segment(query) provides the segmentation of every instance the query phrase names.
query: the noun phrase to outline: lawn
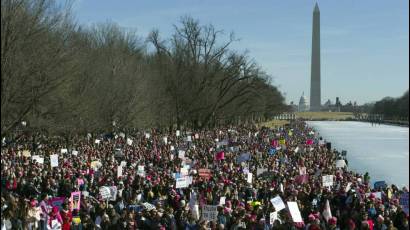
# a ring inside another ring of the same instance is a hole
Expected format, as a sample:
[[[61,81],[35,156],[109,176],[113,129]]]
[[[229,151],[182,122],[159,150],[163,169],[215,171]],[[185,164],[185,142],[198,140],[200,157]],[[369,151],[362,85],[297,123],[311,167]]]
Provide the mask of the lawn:
[[[303,118],[309,120],[344,120],[349,118],[353,118],[353,113],[349,112],[297,112],[295,113],[297,118]]]

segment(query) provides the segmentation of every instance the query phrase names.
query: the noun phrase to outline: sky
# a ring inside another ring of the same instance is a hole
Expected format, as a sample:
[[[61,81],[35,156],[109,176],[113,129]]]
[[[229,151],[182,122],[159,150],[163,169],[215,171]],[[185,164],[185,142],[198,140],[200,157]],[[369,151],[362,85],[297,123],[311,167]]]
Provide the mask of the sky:
[[[315,2],[319,4],[321,21],[321,84],[322,104],[329,99],[334,103],[336,97],[340,97],[341,102],[355,101],[359,104],[377,101],[386,96],[399,97],[408,89],[409,81],[409,0],[346,0],[340,1],[260,0],[256,1],[242,0],[124,0],[120,1],[110,0],[74,0],[73,13],[78,23],[84,25],[92,25],[96,23],[114,22],[122,27],[133,30],[143,39],[154,28],[159,30],[163,38],[169,37],[173,32],[173,25],[178,25],[181,16],[191,16],[202,24],[211,24],[217,28],[225,31],[226,35],[233,31],[240,40],[232,45],[232,49],[242,52],[246,51],[271,77],[272,82],[284,95],[288,104],[291,100],[297,104],[302,93],[309,99],[310,83],[310,65],[312,30],[312,15]]]

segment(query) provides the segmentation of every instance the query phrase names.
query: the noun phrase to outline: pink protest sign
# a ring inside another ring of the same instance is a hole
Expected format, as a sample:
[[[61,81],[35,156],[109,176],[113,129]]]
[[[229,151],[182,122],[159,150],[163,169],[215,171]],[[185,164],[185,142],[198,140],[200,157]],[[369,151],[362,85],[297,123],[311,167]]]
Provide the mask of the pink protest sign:
[[[71,200],[70,198],[71,206],[71,211],[74,210],[80,210],[80,204],[81,196],[81,192],[77,191],[79,192],[72,192],[71,195]]]
[[[218,160],[223,160],[224,158],[224,152],[222,151],[220,152],[219,152],[215,155],[215,159]]]
[[[306,142],[306,145],[313,145],[313,140],[312,139],[308,139]]]
[[[48,204],[53,207],[58,207],[61,212],[62,208],[62,204],[64,203],[65,199],[65,197],[54,197],[48,200]]]

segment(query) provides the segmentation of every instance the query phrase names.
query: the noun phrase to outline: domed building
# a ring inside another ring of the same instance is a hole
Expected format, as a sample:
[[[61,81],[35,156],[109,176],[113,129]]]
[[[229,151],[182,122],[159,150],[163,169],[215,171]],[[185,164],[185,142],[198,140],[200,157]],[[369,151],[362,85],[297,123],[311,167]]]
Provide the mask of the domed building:
[[[301,112],[307,111],[309,110],[306,97],[304,96],[304,92],[301,97],[299,102],[298,111]]]

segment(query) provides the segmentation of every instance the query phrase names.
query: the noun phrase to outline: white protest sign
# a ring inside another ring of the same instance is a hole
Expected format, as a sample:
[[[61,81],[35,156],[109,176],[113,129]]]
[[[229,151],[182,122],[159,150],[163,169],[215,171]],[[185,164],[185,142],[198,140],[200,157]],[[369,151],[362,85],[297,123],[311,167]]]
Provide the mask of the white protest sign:
[[[174,146],[170,146],[170,151],[171,151],[175,150]]]
[[[185,151],[183,150],[178,150],[178,158],[182,159],[185,158]]]
[[[217,219],[218,212],[217,210],[217,206],[215,205],[204,205],[202,208],[202,218],[203,220],[212,221],[216,221]]]
[[[103,186],[99,188],[99,193],[101,197],[101,199],[106,200],[110,198],[111,196],[111,191],[109,187]]]
[[[131,146],[132,146],[133,140],[129,138],[127,138],[127,144]]]
[[[102,140],[96,139],[95,142],[95,144],[99,144],[101,141]]]
[[[336,163],[336,168],[344,168],[346,165],[345,161],[343,160],[337,160]]]
[[[127,163],[126,161],[121,161],[120,166],[125,167],[126,167]]]
[[[44,158],[43,158],[38,155],[33,155],[32,158],[32,160],[38,162],[40,164],[44,164]]]
[[[121,165],[117,167],[117,177],[122,177],[123,173],[123,169]]]
[[[187,136],[187,140],[188,142],[192,142],[192,137],[191,136]]]
[[[182,176],[184,176],[188,175],[188,168],[183,167],[183,168],[180,169],[180,172]]]
[[[125,133],[122,133],[122,131],[119,135],[120,137],[125,138]]]
[[[286,207],[283,201],[280,196],[277,196],[275,197],[270,200],[274,207],[276,212],[279,212],[281,210],[286,208]]]
[[[296,202],[287,202],[288,207],[291,214],[292,218],[295,223],[299,223],[304,221],[303,220],[301,216],[300,211]]]
[[[294,151],[296,153],[298,153],[299,149],[299,147],[296,147]]]
[[[140,175],[138,176],[144,177],[145,175],[145,171],[144,167],[146,166],[143,165],[139,165],[138,168],[137,175]]]
[[[248,173],[247,176],[247,181],[248,183],[252,183],[253,175],[252,173]]]
[[[276,210],[275,212],[271,212],[270,215],[270,224],[273,225],[276,220],[280,220],[278,218],[278,213]]]
[[[177,178],[176,181],[176,188],[184,188],[188,187],[188,182],[186,177],[182,177],[184,178]]]
[[[333,186],[333,177],[335,176],[331,175],[324,175],[326,176],[322,176],[322,182],[324,187],[329,187]]]
[[[176,130],[176,136],[179,137],[180,135],[180,130]]]
[[[149,133],[145,133],[145,136],[148,140],[150,138],[150,134]]]
[[[258,176],[263,173],[269,171],[265,168],[257,168],[257,176]]]
[[[149,211],[150,211],[156,208],[155,207],[155,206],[149,203],[146,202],[141,205],[145,206],[143,207]]]
[[[195,134],[195,139],[199,139],[199,134]]]
[[[220,197],[219,205],[225,205],[226,197],[224,196],[222,197]]]
[[[193,177],[192,176],[188,176],[186,177],[188,185],[191,185],[193,180]]]
[[[76,150],[72,150],[72,155],[77,156],[78,155],[78,151]]]
[[[166,145],[168,142],[167,137],[163,137],[163,140]]]
[[[68,152],[68,151],[65,147],[63,150],[62,148],[60,152],[63,154]]]
[[[299,170],[299,175],[306,175],[307,174],[306,167],[300,167]]]
[[[58,155],[56,154],[52,154],[54,155],[50,155],[50,163],[51,167],[58,167],[59,163],[58,165]]]
[[[116,200],[118,191],[116,186],[111,186],[107,188],[111,189],[110,190],[110,199],[111,201],[115,201]]]
[[[345,190],[346,194],[350,189],[352,184],[353,183],[349,182],[346,187]]]

